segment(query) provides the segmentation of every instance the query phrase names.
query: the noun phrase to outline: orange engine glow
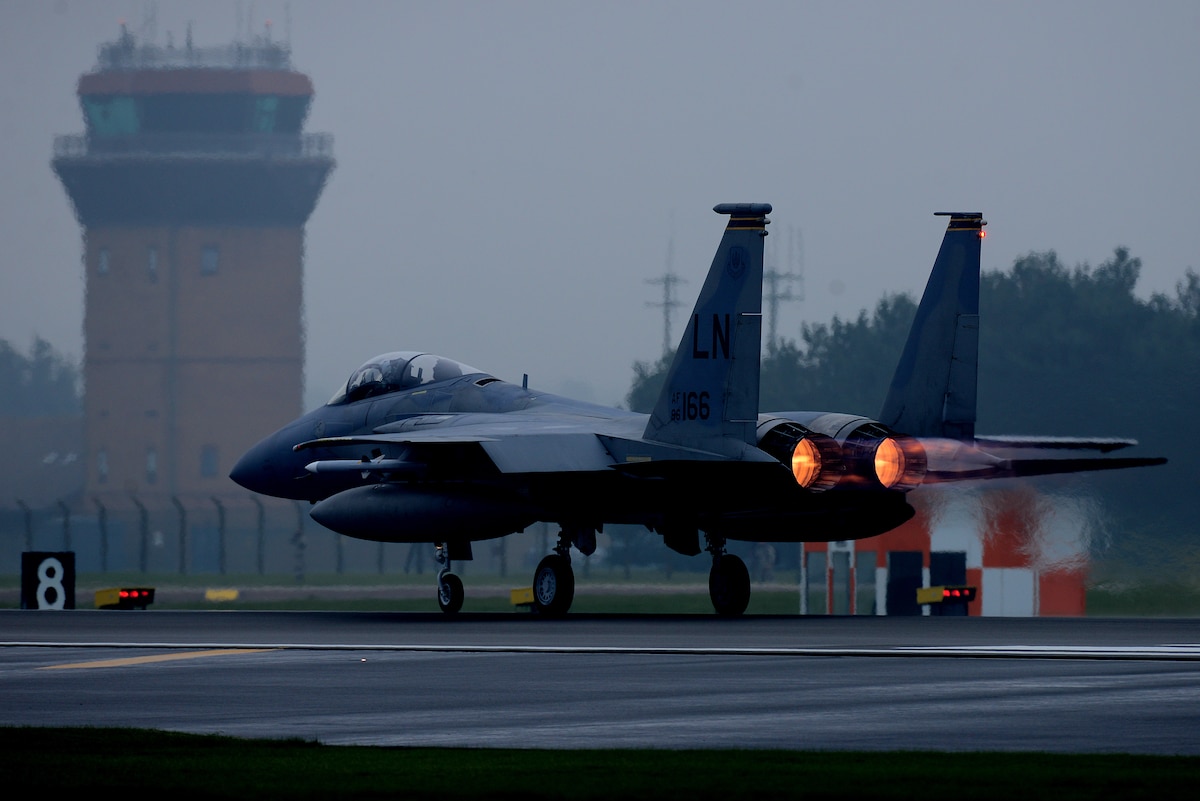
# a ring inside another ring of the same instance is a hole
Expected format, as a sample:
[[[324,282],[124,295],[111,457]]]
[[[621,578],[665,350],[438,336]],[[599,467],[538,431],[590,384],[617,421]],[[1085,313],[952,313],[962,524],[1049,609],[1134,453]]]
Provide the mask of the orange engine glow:
[[[841,446],[831,436],[819,434],[791,421],[775,419],[764,422],[760,427],[758,445],[764,452],[780,463],[781,467],[790,469],[793,479],[800,488],[816,493],[823,492],[837,485],[845,472],[845,463]]]
[[[810,488],[820,475],[822,464],[818,448],[811,440],[805,438],[798,441],[795,446],[791,458],[791,467],[795,480],[801,487]]]
[[[917,439],[906,437],[885,437],[879,441],[875,451],[874,466],[876,476],[881,486],[887,489],[906,491],[913,489],[920,485],[924,479],[928,464],[925,449]]]
[[[905,472],[906,464],[905,454],[899,445],[894,439],[889,437],[882,440],[875,453],[875,473],[882,486],[889,489],[896,485]]]

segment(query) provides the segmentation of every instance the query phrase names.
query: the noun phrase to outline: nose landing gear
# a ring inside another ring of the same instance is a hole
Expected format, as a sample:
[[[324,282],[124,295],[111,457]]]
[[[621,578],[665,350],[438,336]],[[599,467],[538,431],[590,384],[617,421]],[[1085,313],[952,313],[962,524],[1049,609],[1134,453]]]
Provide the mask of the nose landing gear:
[[[450,614],[457,613],[462,607],[465,597],[465,591],[461,579],[455,574],[451,572],[452,567],[448,547],[444,544],[440,543],[436,545],[435,559],[438,564],[442,566],[437,579],[437,593],[439,606],[443,612]]]

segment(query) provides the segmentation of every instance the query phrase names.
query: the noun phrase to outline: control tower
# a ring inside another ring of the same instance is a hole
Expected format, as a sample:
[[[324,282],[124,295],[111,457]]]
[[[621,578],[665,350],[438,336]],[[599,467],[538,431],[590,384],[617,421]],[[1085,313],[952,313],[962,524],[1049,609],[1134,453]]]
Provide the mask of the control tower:
[[[84,491],[88,497],[209,497],[236,491],[226,476],[235,459],[262,436],[302,412],[304,342],[302,289],[305,224],[334,165],[331,135],[302,132],[314,92],[309,77],[291,68],[289,47],[266,38],[219,47],[193,47],[190,32],[184,47],[141,44],[123,27],[117,41],[99,47],[97,68],[79,78],[78,91],[86,128],[84,134],[55,137],[53,164],[83,228],[85,287],[84,423],[87,463]]]

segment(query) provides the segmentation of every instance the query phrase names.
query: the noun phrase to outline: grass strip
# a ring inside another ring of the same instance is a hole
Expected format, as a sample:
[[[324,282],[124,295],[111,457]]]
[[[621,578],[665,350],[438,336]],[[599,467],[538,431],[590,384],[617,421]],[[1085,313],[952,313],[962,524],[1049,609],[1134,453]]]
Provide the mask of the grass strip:
[[[976,752],[840,752],[756,750],[557,750],[398,748],[359,746],[328,746],[302,740],[255,740],[139,729],[0,727],[0,783],[9,798],[35,793],[52,798],[57,793],[155,792],[172,799],[457,798],[524,799],[716,799],[935,798],[1005,799],[1071,799],[1189,797],[1200,782],[1200,757],[1115,754],[1055,754]]]

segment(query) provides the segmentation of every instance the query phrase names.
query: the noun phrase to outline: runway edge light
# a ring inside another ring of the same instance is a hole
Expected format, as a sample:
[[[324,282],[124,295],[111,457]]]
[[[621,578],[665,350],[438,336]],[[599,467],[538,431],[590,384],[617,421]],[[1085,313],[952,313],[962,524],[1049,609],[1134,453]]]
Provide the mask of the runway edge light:
[[[145,609],[154,601],[155,589],[151,588],[137,587],[139,588],[109,588],[95,591],[95,609]]]
[[[942,586],[917,588],[917,604],[968,603],[974,600],[976,596],[976,587],[966,585]]]

